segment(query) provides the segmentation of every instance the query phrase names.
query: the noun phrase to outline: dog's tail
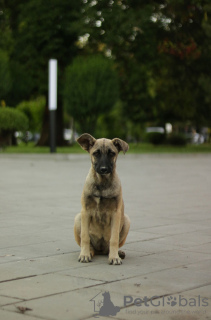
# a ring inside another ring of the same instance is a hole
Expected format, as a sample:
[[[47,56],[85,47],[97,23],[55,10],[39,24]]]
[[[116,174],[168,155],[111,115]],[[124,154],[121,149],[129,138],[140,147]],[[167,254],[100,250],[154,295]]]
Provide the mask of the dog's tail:
[[[113,310],[115,314],[113,315],[115,315],[120,311],[120,307],[116,306],[115,306]]]

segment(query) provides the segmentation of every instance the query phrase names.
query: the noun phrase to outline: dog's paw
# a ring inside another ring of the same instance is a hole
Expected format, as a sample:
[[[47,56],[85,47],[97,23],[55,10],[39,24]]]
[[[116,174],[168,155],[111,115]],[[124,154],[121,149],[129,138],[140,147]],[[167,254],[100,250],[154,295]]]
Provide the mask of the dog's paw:
[[[84,255],[80,254],[78,260],[79,262],[84,263],[92,262],[91,254],[89,255]]]
[[[121,265],[122,263],[122,259],[119,257],[111,258],[113,257],[110,258],[110,256],[108,260],[109,260],[109,264],[112,265]]]

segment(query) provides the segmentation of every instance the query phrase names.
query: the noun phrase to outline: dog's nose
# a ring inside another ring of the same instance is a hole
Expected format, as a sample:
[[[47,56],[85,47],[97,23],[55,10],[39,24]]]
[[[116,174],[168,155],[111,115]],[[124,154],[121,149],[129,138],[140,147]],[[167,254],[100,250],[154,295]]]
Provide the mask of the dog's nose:
[[[100,170],[101,175],[102,174],[106,174],[108,172],[108,168],[106,167],[101,167]]]

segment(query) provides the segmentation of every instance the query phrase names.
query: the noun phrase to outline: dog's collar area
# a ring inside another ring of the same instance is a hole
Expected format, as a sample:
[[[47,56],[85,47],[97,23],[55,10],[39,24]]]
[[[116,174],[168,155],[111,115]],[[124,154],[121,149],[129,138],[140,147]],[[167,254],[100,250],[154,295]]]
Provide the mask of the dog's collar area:
[[[94,195],[92,196],[100,199],[104,199],[102,198],[108,199],[110,197],[105,197],[97,195]]]
[[[99,172],[96,170],[95,169],[96,173],[101,177],[99,178],[105,178],[103,177],[108,178],[109,176],[112,172],[112,171],[105,173],[103,173],[99,171]]]
[[[92,196],[100,199],[100,200],[105,199],[112,199],[116,197],[108,197],[96,195],[92,195]]]

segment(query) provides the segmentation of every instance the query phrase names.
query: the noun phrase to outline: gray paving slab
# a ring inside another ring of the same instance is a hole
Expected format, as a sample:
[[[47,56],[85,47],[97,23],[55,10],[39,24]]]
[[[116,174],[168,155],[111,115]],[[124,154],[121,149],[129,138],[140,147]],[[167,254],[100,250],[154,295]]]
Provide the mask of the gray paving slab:
[[[211,243],[207,243],[207,244],[192,246],[194,247],[184,248],[183,250],[187,251],[194,252],[206,253],[210,255],[211,249]]]
[[[1,263],[7,262],[10,261],[18,261],[26,259],[35,258],[46,257],[46,252],[48,252],[48,256],[52,256],[58,254],[67,254],[71,252],[78,251],[77,243],[73,242],[73,238],[67,238],[67,240],[50,241],[25,245],[17,246],[13,247],[9,247],[2,249],[1,247],[1,252],[2,256]]]
[[[122,182],[125,210],[131,219],[131,229],[125,246],[126,258],[121,266],[109,266],[107,256],[95,256],[91,264],[82,264],[77,261],[80,249],[74,240],[73,231],[74,217],[81,210],[80,199],[84,181],[90,166],[89,154],[73,155],[12,155],[0,154],[0,320],[26,319],[61,320],[71,319],[82,320],[99,318],[106,319],[192,320],[211,319],[210,273],[211,267],[211,204],[210,200],[211,178],[211,155],[154,154],[150,155],[119,155],[117,169]],[[110,294],[110,301],[116,306],[120,308],[116,315],[98,315],[103,304],[105,291]],[[133,303],[144,299],[148,298],[148,306],[143,302],[139,305]],[[206,307],[199,303],[199,297],[209,304]],[[17,307],[31,308],[23,313]],[[132,300],[127,305],[125,299]]]
[[[62,293],[75,290],[80,288],[94,286],[98,284],[103,283],[103,281],[100,281],[88,279],[73,277],[68,277],[64,275],[56,273],[52,273],[50,274],[42,275],[21,279],[14,281],[10,281],[1,283],[0,290],[0,295],[3,294],[10,297],[18,297],[23,300],[30,300],[36,298]]]
[[[33,310],[27,313],[31,315],[39,318],[43,317],[45,319],[60,319],[64,320],[77,319],[85,319],[89,318],[94,319],[93,315],[97,314],[94,310],[94,301],[89,301],[99,294],[101,296],[95,299],[96,303],[96,310],[100,310],[97,306],[99,300],[102,300],[101,289],[97,287],[95,288],[84,288],[80,290],[50,296],[25,302],[22,302],[18,304],[4,307],[4,310],[16,312],[16,306],[20,306],[26,307]],[[114,294],[116,295],[112,295],[112,299],[117,306],[123,307],[123,298],[118,294]]]
[[[84,264],[79,264],[77,260],[79,255],[78,251],[73,253],[65,254],[58,254],[48,257],[49,256],[38,258],[34,257],[34,258],[27,259],[23,260],[23,259],[7,262],[9,263],[2,263],[0,266],[0,282],[10,281],[12,279],[37,276],[38,275],[45,274],[62,271],[66,270],[72,267],[79,268],[77,267],[83,268],[87,266]],[[96,263],[101,264],[102,262],[99,258]]]
[[[170,235],[159,237],[156,238],[156,244],[161,245],[171,245],[173,249],[174,248],[178,248],[176,249],[183,248],[187,248],[202,245],[211,243],[211,234],[209,229],[208,231],[210,232],[200,231],[196,231],[182,234],[174,235]],[[153,240],[155,239],[151,239],[149,240]],[[155,241],[150,241],[153,242]]]
[[[20,313],[16,307],[16,309],[14,308],[13,312],[10,312],[6,310],[0,309],[0,319],[13,320],[34,320],[35,318],[30,316],[26,314],[28,311],[24,314]]]
[[[210,301],[211,297],[211,284],[209,284],[204,286],[203,286],[199,288],[190,290],[191,291],[186,291],[186,293],[192,296],[199,296],[199,295],[204,298],[208,298]]]
[[[6,296],[2,296],[0,293],[0,307],[3,306],[4,306],[20,302],[22,300],[20,299],[13,298]]]

